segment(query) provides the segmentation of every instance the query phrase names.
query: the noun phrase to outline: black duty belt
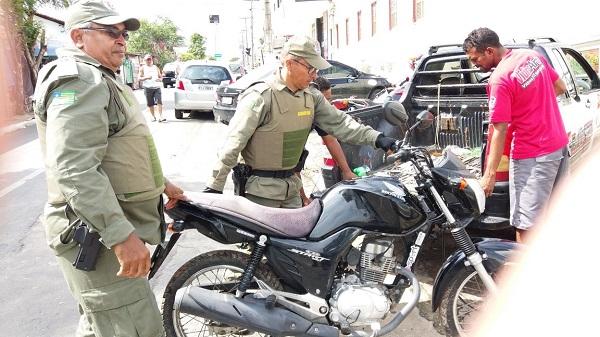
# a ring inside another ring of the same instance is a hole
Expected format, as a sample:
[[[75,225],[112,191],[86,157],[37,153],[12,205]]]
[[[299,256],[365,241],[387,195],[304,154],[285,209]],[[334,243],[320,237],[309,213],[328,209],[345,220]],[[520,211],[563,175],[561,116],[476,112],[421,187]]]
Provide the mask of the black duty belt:
[[[277,171],[265,170],[252,170],[251,175],[260,176],[258,177],[274,178],[283,179],[291,177],[294,173],[294,171],[292,170],[281,170]]]

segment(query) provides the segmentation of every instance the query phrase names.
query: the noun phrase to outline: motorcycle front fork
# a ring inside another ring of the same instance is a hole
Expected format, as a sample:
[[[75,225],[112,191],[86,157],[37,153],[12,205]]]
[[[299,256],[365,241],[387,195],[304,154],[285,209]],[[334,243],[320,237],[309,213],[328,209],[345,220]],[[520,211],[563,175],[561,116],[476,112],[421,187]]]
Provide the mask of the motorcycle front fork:
[[[475,270],[481,279],[488,291],[494,295],[497,291],[497,285],[485,268],[482,255],[476,250],[475,246],[464,227],[451,229],[451,233],[458,246],[465,254],[469,263]],[[456,220],[437,191],[433,186],[429,186],[429,190],[434,197],[437,204],[444,214],[449,224],[452,225],[456,223]]]

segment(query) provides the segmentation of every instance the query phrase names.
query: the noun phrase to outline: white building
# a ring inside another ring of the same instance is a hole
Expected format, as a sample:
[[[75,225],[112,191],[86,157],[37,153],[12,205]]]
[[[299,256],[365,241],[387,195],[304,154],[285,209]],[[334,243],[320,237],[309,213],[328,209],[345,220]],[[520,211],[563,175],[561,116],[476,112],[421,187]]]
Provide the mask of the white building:
[[[277,8],[273,12],[273,31],[276,36],[284,36],[288,34],[306,34],[321,42],[323,56],[346,63],[361,70],[386,76],[392,81],[402,80],[409,72],[409,59],[427,52],[428,46],[446,44],[461,44],[472,29],[485,26],[495,30],[503,41],[521,41],[533,37],[553,37],[568,43],[599,36],[600,28],[594,20],[582,20],[582,13],[600,13],[600,1],[570,0],[568,6],[556,6],[541,0],[470,1],[464,0],[329,0],[316,1],[271,0]]]
[[[44,56],[46,61],[56,58],[56,49],[73,45],[65,31],[64,26],[64,21],[59,19],[42,13],[36,12],[33,19],[41,24],[45,32],[45,36],[47,47],[48,48]]]

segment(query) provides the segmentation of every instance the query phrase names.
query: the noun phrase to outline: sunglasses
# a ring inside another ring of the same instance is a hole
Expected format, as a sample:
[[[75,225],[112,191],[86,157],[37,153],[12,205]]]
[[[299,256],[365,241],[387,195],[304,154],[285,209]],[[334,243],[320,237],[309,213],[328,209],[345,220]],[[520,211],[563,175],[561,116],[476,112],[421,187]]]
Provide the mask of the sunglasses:
[[[115,28],[107,27],[89,27],[87,28],[81,28],[84,30],[102,31],[114,39],[117,39],[122,36],[124,40],[128,40],[129,36],[129,34],[127,30],[119,30]]]
[[[301,65],[305,68],[307,69],[309,75],[314,75],[317,71],[317,69],[311,66],[305,64],[295,59],[292,59],[292,61]]]

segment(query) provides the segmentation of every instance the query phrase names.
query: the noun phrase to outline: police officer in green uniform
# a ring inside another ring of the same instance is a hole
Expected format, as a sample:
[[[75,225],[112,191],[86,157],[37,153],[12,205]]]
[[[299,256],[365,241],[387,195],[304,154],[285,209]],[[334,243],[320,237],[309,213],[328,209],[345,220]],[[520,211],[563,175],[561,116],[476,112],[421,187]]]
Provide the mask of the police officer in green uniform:
[[[81,315],[76,336],[132,336],[155,337],[164,335],[160,312],[146,277],[150,266],[150,252],[144,243],[157,244],[164,238],[164,223],[162,211],[162,193],[166,194],[172,202],[184,198],[182,190],[164,179],[153,139],[131,89],[115,80],[115,73],[125,56],[127,33],[140,27],[138,19],[121,17],[103,1],[82,0],[71,6],[64,26],[76,48],[67,48],[60,51],[58,60],[47,64],[39,73],[34,106],[38,131],[45,160],[48,190],[48,201],[44,213],[44,223],[49,246],[53,249],[70,290],[78,302]],[[75,227],[80,221],[87,224],[91,231],[99,234],[101,244],[94,270],[84,271],[72,266],[80,247],[73,239]]]
[[[281,55],[282,67],[266,82],[253,85],[241,95],[235,114],[230,123],[228,136],[218,156],[218,160],[203,192],[222,193],[228,173],[238,162],[240,152],[246,165],[252,166],[251,175],[248,179],[245,188],[246,197],[252,201],[269,207],[294,208],[303,207],[299,191],[302,185],[300,178],[293,171],[303,150],[313,123],[328,133],[343,141],[358,144],[374,145],[387,151],[396,145],[396,140],[385,136],[369,127],[359,124],[346,114],[334,108],[319,91],[309,89],[309,84],[317,77],[317,70],[330,67],[329,63],[322,58],[315,48],[315,42],[307,37],[294,36],[285,44]]]

